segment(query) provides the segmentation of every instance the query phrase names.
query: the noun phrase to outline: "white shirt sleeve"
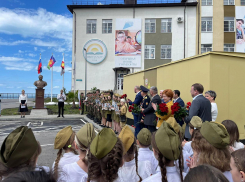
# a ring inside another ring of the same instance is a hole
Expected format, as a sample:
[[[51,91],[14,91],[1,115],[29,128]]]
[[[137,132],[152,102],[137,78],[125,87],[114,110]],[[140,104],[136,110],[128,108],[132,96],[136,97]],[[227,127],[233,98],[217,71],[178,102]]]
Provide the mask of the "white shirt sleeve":
[[[21,103],[21,94],[19,97],[19,103]]]
[[[59,101],[60,94],[59,95],[58,93],[57,98]]]
[[[27,100],[27,95],[25,95],[26,99],[25,105],[26,103],[27,105],[28,98]]]

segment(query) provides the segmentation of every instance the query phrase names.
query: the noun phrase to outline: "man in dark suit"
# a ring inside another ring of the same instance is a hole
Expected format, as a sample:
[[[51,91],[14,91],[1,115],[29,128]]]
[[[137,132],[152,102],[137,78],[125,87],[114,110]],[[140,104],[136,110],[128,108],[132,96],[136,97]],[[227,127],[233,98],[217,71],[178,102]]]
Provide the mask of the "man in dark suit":
[[[182,107],[186,106],[185,105],[184,101],[180,98],[180,91],[179,90],[175,90],[173,91],[174,95],[173,93],[173,100],[174,98],[173,103],[177,103],[176,102]],[[181,127],[184,123],[184,121],[182,120],[176,120],[180,125]]]
[[[149,106],[150,102],[150,97],[148,95],[149,89],[148,89],[145,87],[141,85],[140,87],[141,91],[141,95],[143,98],[142,102],[141,100],[140,108],[143,109],[141,108],[145,109]],[[143,114],[142,111],[139,115],[138,119],[138,123],[136,124],[135,133],[136,139],[137,137],[137,136],[141,129],[145,127],[144,124],[144,122],[145,114]]]
[[[144,123],[146,128],[147,128],[152,132],[156,131],[156,122],[155,124],[156,117],[154,108],[152,107],[152,103],[158,104],[162,103],[161,102],[160,96],[156,93],[158,93],[157,87],[154,86],[150,88],[150,94],[152,97],[152,99],[150,103],[146,109],[142,108],[142,111],[144,115],[145,113]]]
[[[134,102],[132,102],[132,101],[128,99],[127,103],[129,103],[129,105],[134,105],[135,103],[138,107],[139,106],[143,98],[141,95],[140,91],[140,87],[139,86],[135,86],[134,89],[134,91],[136,94]],[[135,127],[138,122],[138,114],[136,113],[132,113],[134,118],[134,125]]]
[[[190,108],[189,109],[189,116],[188,116],[184,119],[186,123],[185,135],[185,139],[186,138],[190,139],[191,137],[189,131],[189,123],[193,116],[199,116],[202,120],[203,122],[208,121],[212,121],[211,110],[211,104],[209,100],[205,98],[202,94],[204,89],[202,85],[200,83],[196,83],[192,85],[191,90],[191,95],[193,98],[193,100]]]

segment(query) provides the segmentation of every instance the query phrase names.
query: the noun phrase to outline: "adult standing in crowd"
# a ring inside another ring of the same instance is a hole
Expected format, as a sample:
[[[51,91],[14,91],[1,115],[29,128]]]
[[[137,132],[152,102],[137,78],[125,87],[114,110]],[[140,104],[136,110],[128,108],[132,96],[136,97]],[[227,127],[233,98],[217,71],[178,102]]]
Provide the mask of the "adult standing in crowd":
[[[83,91],[82,93],[81,91],[80,98],[81,111],[81,115],[85,114],[84,113],[84,101],[85,99]]]
[[[203,96],[203,92],[204,88],[202,84],[198,83],[192,84],[190,92],[193,99],[191,107],[189,109],[189,115],[183,119],[186,123],[185,136],[186,139],[190,139],[191,137],[190,133],[189,132],[189,123],[193,116],[197,116],[201,118],[203,122],[212,120],[211,113],[211,105],[210,101]]]
[[[153,86],[150,89],[150,94],[152,98],[152,99],[149,105],[146,109],[142,108],[141,110],[144,115],[145,113],[144,123],[147,129],[148,128],[151,132],[151,133],[156,131],[155,121],[156,119],[155,111],[153,107],[152,108],[152,103],[159,104],[161,103],[161,99],[159,95],[158,96],[158,91],[157,87]]]
[[[133,105],[136,104],[137,106],[140,105],[141,102],[143,98],[141,95],[140,91],[140,87],[139,86],[135,86],[134,89],[134,91],[136,94],[134,102],[132,102],[132,101],[128,99],[127,103],[129,103],[129,105]],[[134,118],[134,125],[135,127],[138,122],[138,114],[136,113],[132,113]],[[134,136],[137,137],[137,135]]]
[[[25,111],[26,113],[28,111],[27,104],[27,95],[25,95],[25,90],[22,90],[22,93],[19,97],[19,104],[20,102],[19,109],[20,114],[21,112],[21,118],[25,118]],[[24,115],[22,116],[23,113]]]
[[[173,100],[174,98],[173,103],[177,103],[175,102],[180,103],[178,104],[182,107],[186,106],[185,105],[184,101],[180,98],[180,91],[178,90],[174,90],[173,93]],[[180,125],[181,127],[184,123],[184,121],[180,120],[176,120]]]
[[[63,94],[63,89],[62,91],[61,89],[60,94],[57,95],[58,103],[58,107],[59,115],[56,117],[60,117],[60,110],[62,110],[62,116],[64,119],[64,114],[63,116],[64,112],[64,102],[66,99],[66,97],[64,93]]]
[[[160,94],[159,95],[161,99],[161,103],[164,103],[163,96],[163,91],[165,90],[160,90]]]
[[[217,96],[215,91],[210,90],[206,92],[205,91],[205,96],[211,103],[211,107],[212,121],[216,121],[217,116],[218,114],[218,110],[217,105],[215,101],[216,97]]]

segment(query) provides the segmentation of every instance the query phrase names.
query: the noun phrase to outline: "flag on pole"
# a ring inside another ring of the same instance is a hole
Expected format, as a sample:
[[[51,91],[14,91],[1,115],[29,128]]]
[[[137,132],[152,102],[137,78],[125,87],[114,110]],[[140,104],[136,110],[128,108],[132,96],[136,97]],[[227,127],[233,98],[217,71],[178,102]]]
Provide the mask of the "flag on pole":
[[[38,73],[39,75],[42,71],[42,67],[41,56],[39,61],[38,68]]]
[[[65,67],[64,56],[61,64],[61,77],[65,72]]]
[[[56,61],[54,57],[52,56],[54,55],[52,55],[49,61],[47,68],[50,70],[51,66],[52,68],[53,66]]]

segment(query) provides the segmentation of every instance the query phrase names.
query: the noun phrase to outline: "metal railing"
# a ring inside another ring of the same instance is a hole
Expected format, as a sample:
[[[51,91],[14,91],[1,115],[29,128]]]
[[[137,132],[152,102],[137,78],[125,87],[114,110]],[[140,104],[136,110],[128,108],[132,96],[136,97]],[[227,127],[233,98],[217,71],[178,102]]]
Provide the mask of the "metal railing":
[[[124,4],[124,0],[72,0],[72,5],[101,5],[118,4]],[[179,3],[182,1],[180,0],[137,0],[137,4],[154,4],[171,3]],[[194,0],[191,0],[191,2],[194,2]],[[188,0],[187,2],[189,2]],[[196,0],[195,1],[196,3]]]
[[[18,99],[20,94],[21,93],[0,93],[1,95],[1,99]],[[28,98],[35,98],[36,96],[36,94],[34,93],[24,93],[26,94]],[[51,94],[44,94],[44,98],[50,98],[51,96]],[[53,99],[54,98],[57,98],[57,94],[52,94]]]

